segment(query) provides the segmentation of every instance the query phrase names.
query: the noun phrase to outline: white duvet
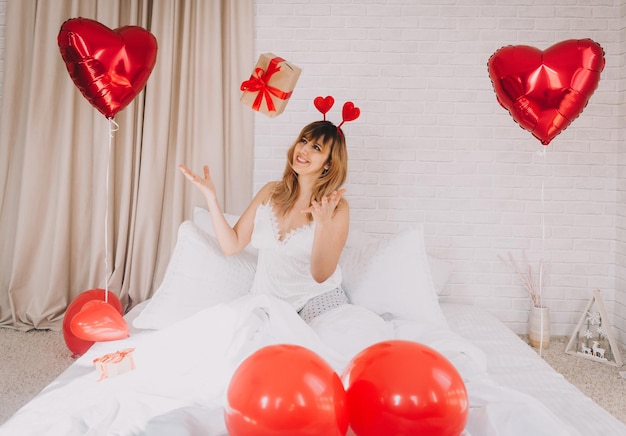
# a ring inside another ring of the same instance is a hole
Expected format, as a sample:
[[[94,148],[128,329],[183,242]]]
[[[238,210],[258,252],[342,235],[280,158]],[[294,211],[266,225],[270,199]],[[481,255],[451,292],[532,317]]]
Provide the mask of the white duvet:
[[[393,338],[413,340],[437,349],[452,362],[462,376],[468,391],[470,409],[465,435],[477,436],[578,435],[577,431],[561,421],[540,403],[531,397],[496,384],[487,374],[483,352],[450,330],[410,321],[386,321],[369,311],[357,306],[345,305],[324,314],[308,325],[285,303],[266,295],[254,295],[211,307],[162,330],[154,331],[131,330],[131,336],[123,341],[97,343],[58,378],[0,428],[0,435],[227,435],[223,415],[226,391],[232,374],[242,360],[259,348],[275,343],[290,343],[307,347],[325,359],[340,375],[354,355],[367,346],[379,341]],[[134,346],[135,369],[122,375],[98,381],[93,359],[102,355]]]

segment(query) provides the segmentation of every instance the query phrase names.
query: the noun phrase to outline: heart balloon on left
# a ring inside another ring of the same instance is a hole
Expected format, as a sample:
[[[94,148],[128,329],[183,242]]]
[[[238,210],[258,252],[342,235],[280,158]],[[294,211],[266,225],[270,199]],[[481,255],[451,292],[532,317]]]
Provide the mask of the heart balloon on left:
[[[84,304],[80,311],[74,316],[70,322],[70,329],[76,336],[82,339],[96,341],[109,341],[123,339],[127,337],[129,332],[127,323],[119,312],[112,306],[102,300],[93,300]]]
[[[80,294],[72,301],[66,310],[63,321],[62,329],[65,342],[69,350],[73,353],[73,357],[77,357],[83,354],[93,345],[95,341],[102,340],[94,337],[83,338],[79,331],[80,337],[72,331],[72,322],[75,316],[90,302],[95,301],[105,303],[105,289],[91,289]],[[108,304],[119,316],[125,324],[125,322],[122,317],[123,308],[119,300],[114,294],[108,291]],[[124,337],[128,336],[128,328],[126,324],[126,327],[122,326],[118,334]],[[119,325],[119,318],[116,319]]]
[[[72,18],[63,23],[57,38],[57,43],[71,79],[86,99],[108,119],[112,119],[118,112],[126,107],[143,89],[156,62],[157,40],[150,32],[138,26],[128,26],[112,29],[94,20],[83,18]]]

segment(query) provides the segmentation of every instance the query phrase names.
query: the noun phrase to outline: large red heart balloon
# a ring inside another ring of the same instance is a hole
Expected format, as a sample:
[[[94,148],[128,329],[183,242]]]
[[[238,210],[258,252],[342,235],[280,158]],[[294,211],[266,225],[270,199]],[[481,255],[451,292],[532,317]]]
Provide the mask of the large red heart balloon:
[[[127,324],[123,317],[113,306],[102,300],[91,300],[83,305],[81,309],[70,321],[70,328],[73,334],[79,338],[90,341],[109,341],[123,339],[129,335],[129,329]]]
[[[58,46],[70,76],[85,98],[105,116],[110,119],[127,106],[144,87],[156,62],[157,44],[156,38],[149,31],[137,26],[126,26],[113,30],[94,20],[83,18],[72,18],[63,23],[57,38]]]
[[[506,46],[496,51],[488,60],[488,70],[498,101],[521,127],[529,131],[546,146],[582,112],[599,83],[601,72],[605,66],[604,52],[601,46],[590,39],[568,40],[555,44],[544,51],[528,46]]]

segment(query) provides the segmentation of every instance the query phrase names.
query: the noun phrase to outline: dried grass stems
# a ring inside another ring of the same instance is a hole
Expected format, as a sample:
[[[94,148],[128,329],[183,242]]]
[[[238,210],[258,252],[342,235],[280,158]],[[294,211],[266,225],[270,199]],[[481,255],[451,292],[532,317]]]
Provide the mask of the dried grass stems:
[[[544,268],[543,259],[540,259],[536,278],[532,267],[528,262],[525,251],[523,257],[523,263],[528,267],[521,267],[509,250],[508,254],[508,258],[506,259],[499,255],[499,258],[514,272],[518,275],[524,287],[528,292],[534,307],[540,308],[544,307],[542,301],[542,293],[544,277]]]

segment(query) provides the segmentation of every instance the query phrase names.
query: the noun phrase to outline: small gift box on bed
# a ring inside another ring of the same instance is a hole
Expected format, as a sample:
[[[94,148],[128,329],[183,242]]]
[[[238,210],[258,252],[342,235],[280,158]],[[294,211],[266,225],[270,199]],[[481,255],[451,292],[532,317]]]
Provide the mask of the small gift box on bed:
[[[302,70],[298,67],[277,56],[272,53],[261,54],[253,72],[249,79],[241,83],[240,89],[244,92],[241,98],[241,102],[249,106],[254,110],[263,113],[271,118],[275,117],[283,112],[291,96]]]
[[[107,354],[97,358],[93,361],[99,373],[99,382],[105,378],[117,376],[130,371],[135,368],[134,362],[132,354],[135,348],[131,348]]]

